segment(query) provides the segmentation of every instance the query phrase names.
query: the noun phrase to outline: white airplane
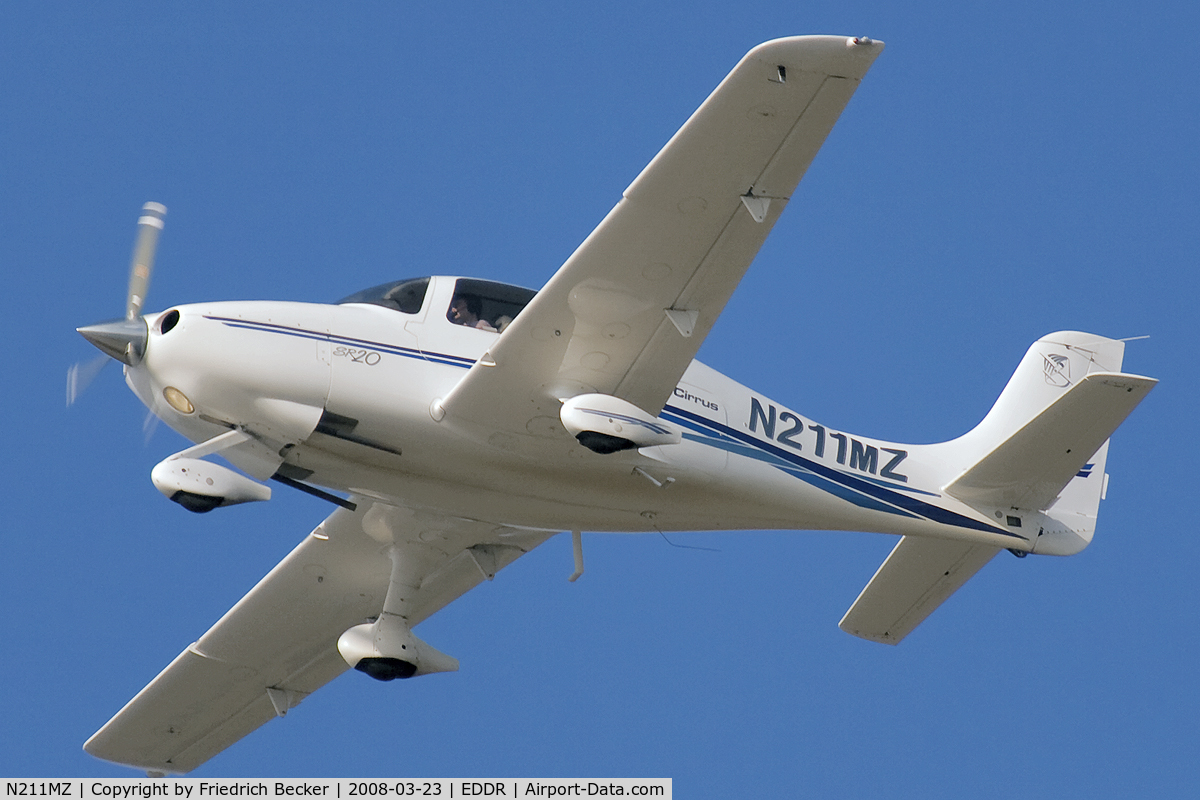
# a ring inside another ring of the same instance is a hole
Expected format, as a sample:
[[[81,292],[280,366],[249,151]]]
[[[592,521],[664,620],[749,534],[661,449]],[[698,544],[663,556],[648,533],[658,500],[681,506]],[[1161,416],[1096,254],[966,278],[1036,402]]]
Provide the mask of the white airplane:
[[[945,444],[913,445],[881,441],[824,426],[692,359],[883,43],[866,38],[807,36],[770,41],[750,51],[628,188],[614,208],[539,292],[471,278],[438,276],[400,280],[357,293],[334,305],[279,302],[212,302],[141,313],[164,207],[147,203],[140,221],[126,319],[79,329],[88,340],[123,364],[126,382],[148,409],[197,444],[160,462],[150,476],[162,493],[194,512],[271,497],[267,479],[316,494],[338,505],[278,566],[85,743],[87,753],[155,774],[187,773],[352,667],[382,681],[458,669],[458,662],[415,636],[416,625],[558,532],[573,532],[576,578],[583,570],[579,531],[634,532],[753,529],[840,529],[897,534],[900,541],[840,622],[847,633],[895,645],[998,553],[1074,555],[1091,542],[1104,489],[1108,438],[1157,381],[1121,372],[1124,342],[1079,332],[1050,333],[1032,345],[991,411],[975,429]],[[206,460],[218,454],[242,472]]]

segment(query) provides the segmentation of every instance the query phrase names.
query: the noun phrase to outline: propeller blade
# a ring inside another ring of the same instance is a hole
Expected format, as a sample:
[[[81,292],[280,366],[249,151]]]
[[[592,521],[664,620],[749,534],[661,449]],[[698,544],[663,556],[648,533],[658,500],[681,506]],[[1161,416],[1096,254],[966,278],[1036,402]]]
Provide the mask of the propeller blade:
[[[153,267],[158,238],[164,226],[164,220],[167,210],[163,204],[148,201],[143,207],[141,216],[138,221],[138,235],[135,245],[131,267],[126,310],[126,320],[140,317]]]
[[[75,363],[68,369],[66,391],[66,404],[69,408],[94,380],[111,360],[108,355],[102,354],[96,358],[89,361]]]
[[[142,427],[145,445],[149,444],[159,425],[160,419],[153,409],[149,409],[143,421]]]
[[[138,221],[138,233],[135,243],[131,265],[125,318],[76,329],[90,342],[104,353],[100,358],[85,362],[77,362],[68,369],[66,389],[66,406],[72,406],[105,367],[111,357],[131,366],[139,362],[145,350],[148,333],[145,320],[140,318],[153,267],[157,246],[167,210],[165,206],[156,202],[146,202]],[[153,431],[144,424],[144,431],[148,437]]]

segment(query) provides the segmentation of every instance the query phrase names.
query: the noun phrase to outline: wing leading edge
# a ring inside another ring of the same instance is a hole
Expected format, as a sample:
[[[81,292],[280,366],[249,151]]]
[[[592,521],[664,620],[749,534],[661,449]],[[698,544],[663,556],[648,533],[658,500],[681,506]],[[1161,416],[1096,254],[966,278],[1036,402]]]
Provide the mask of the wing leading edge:
[[[357,512],[335,511],[203,636],[183,652],[83,746],[86,751],[99,758],[166,775],[189,772],[274,717],[283,715],[313,692],[349,668],[337,650],[337,638],[349,628],[380,614],[392,570],[388,550],[394,540],[406,558],[418,561],[423,577],[409,622],[417,624],[552,535],[546,532],[524,531],[479,522],[414,513],[406,509],[362,501]]]
[[[808,36],[773,40],[751,50],[625,191],[620,201],[442,403],[447,413],[495,429],[523,432],[533,416],[558,414],[558,399],[591,392],[614,395],[656,415],[661,409],[781,213],[821,145],[883,45],[879,42],[828,36]]]

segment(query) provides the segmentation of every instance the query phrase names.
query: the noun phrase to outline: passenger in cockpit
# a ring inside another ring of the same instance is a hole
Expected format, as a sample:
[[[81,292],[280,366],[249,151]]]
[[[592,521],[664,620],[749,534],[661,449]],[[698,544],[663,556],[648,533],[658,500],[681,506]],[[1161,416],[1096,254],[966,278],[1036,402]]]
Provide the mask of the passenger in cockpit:
[[[482,307],[481,299],[476,295],[466,294],[456,294],[451,303],[447,317],[453,323],[491,332],[497,332],[496,327],[486,320],[479,317]]]

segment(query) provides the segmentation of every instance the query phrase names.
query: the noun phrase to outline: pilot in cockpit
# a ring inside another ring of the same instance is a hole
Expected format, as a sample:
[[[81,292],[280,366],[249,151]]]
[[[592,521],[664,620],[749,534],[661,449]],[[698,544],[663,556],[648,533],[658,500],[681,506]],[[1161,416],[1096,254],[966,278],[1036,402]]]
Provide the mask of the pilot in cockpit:
[[[497,332],[497,328],[488,321],[480,317],[482,306],[479,296],[471,294],[456,294],[451,303],[447,316],[450,321],[456,324],[492,332]]]

